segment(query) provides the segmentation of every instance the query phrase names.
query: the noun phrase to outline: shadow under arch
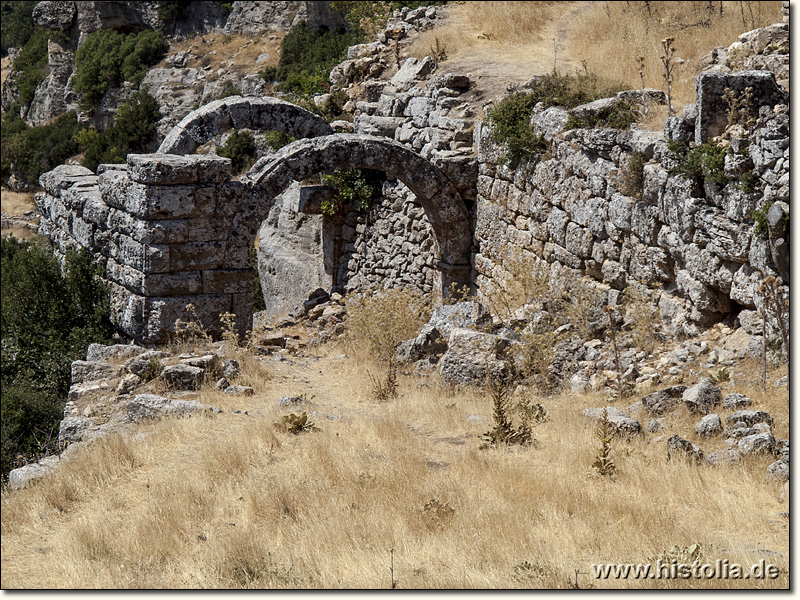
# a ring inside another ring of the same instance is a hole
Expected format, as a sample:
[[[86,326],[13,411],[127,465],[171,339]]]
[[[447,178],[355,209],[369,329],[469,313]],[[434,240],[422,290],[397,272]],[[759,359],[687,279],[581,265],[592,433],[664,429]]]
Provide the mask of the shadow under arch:
[[[248,175],[250,189],[249,198],[234,215],[227,245],[230,249],[248,247],[257,234],[258,228],[277,197],[294,181],[302,181],[321,173],[330,173],[341,168],[364,168],[384,171],[404,183],[415,195],[427,216],[434,234],[439,259],[437,271],[440,275],[441,294],[446,295],[454,283],[456,287],[469,286],[471,273],[470,256],[472,244],[471,220],[470,215],[459,192],[442,171],[431,163],[403,145],[385,138],[353,134],[335,134],[326,136],[299,140],[284,147],[266,162],[259,163]]]

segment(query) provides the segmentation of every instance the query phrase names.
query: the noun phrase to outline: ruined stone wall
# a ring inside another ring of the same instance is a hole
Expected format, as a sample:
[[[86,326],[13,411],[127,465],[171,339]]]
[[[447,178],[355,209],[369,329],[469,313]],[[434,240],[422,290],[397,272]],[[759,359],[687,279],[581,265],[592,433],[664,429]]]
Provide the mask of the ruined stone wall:
[[[162,155],[129,155],[128,165],[102,165],[97,176],[84,167],[62,166],[42,176],[40,181],[45,191],[37,194],[35,200],[41,215],[40,232],[53,241],[57,252],[64,253],[70,247],[83,247],[98,259],[111,289],[111,316],[113,324],[125,334],[144,343],[164,342],[178,318],[186,320],[186,304],[194,304],[204,325],[219,332],[219,314],[231,312],[237,315],[241,334],[250,327],[252,308],[252,271],[246,245],[233,245],[230,240],[230,218],[244,200],[242,183],[230,181],[230,160],[207,156],[169,157]]]
[[[376,288],[409,287],[430,293],[434,288],[436,276],[435,239],[424,211],[407,187],[398,182],[387,182],[383,188],[383,196],[369,212],[351,211],[340,228],[341,250],[334,290],[347,293]]]
[[[666,137],[658,132],[588,129],[562,130],[566,119],[552,113],[562,109],[550,109],[533,116],[533,127],[550,134],[550,151],[513,169],[502,162],[502,151],[491,141],[491,133],[486,125],[478,129],[479,174],[475,240],[478,247],[473,260],[477,287],[482,294],[501,284],[513,270],[508,261],[536,257],[580,271],[618,290],[635,281],[661,287],[655,294],[664,318],[686,334],[696,335],[699,326],[712,324],[741,309],[757,309],[762,301],[756,290],[764,277],[774,274],[783,280],[788,298],[788,106],[763,106],[755,129],[729,140],[732,149],[725,161],[725,175],[731,180],[724,186],[707,181],[702,182],[675,173],[676,160],[667,141],[695,141],[697,111],[692,105],[683,116],[667,122]],[[640,195],[626,188],[625,181],[634,152],[645,159]],[[757,212],[770,214],[765,229],[756,231]],[[743,184],[748,173],[752,190]],[[561,123],[560,130],[553,131],[552,123]]]

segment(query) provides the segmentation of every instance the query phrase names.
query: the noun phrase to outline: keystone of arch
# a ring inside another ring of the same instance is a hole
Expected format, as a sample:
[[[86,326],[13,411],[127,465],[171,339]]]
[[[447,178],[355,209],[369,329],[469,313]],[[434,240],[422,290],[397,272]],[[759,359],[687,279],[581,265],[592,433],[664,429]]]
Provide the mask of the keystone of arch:
[[[284,147],[257,171],[248,174],[254,189],[253,200],[261,198],[270,203],[293,181],[302,181],[320,173],[330,173],[341,168],[366,168],[384,171],[401,181],[412,191],[425,211],[439,245],[442,270],[468,270],[472,240],[470,215],[458,191],[442,171],[418,154],[399,143],[381,137],[353,134],[334,134],[328,136],[299,140]],[[235,219],[243,224],[249,221],[260,222],[269,206],[249,206]]]
[[[231,96],[226,98],[213,101],[191,112],[185,117],[166,135],[157,152],[169,154],[189,154],[218,134],[231,129],[277,130],[296,138],[305,138],[329,135],[334,131],[323,118],[294,104],[273,97],[253,97]]]

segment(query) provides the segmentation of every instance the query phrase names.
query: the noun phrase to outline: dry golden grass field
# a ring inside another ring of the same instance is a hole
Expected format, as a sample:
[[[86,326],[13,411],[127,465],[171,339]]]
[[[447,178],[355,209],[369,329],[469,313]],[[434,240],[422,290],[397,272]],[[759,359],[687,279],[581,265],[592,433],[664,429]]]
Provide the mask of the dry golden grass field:
[[[489,99],[502,95],[509,83],[520,84],[554,69],[569,75],[585,67],[591,72],[635,89],[641,88],[637,57],[644,56],[644,82],[647,87],[666,90],[660,57],[663,53],[662,40],[671,35],[674,39],[675,57],[678,61],[673,89],[673,104],[678,111],[694,100],[694,82],[702,67],[700,59],[714,48],[733,44],[741,33],[781,21],[781,2],[569,2],[532,1],[528,2],[452,2],[443,9],[444,23],[421,34],[409,50],[410,55],[420,57],[430,52],[437,42],[446,49],[448,58],[440,67],[449,71],[470,72],[478,86],[484,85]],[[660,115],[655,111],[651,125],[659,130],[667,113]]]
[[[516,397],[543,405],[549,417],[533,429],[533,445],[483,447],[482,434],[493,427],[491,398],[486,391],[445,388],[435,375],[421,378],[400,372],[397,398],[375,401],[372,378],[382,372],[373,349],[408,336],[423,321],[386,318],[385,327],[350,331],[349,337],[292,352],[256,356],[243,349],[228,349],[243,365],[241,383],[255,388],[254,396],[233,398],[207,385],[194,398],[224,412],[137,424],[134,435],[105,437],[80,449],[48,476],[23,490],[1,492],[2,523],[0,585],[3,589],[276,588],[370,589],[789,589],[789,496],[783,485],[765,477],[771,456],[748,456],[739,463],[710,466],[667,456],[665,438],[676,432],[709,452],[725,449],[724,438],[700,439],[693,429],[699,419],[681,407],[665,419],[666,436],[655,432],[610,442],[615,477],[601,476],[592,466],[601,450],[595,424],[581,415],[584,408],[614,405],[624,410],[642,395],[615,401],[601,394],[547,395],[519,387]],[[445,24],[425,33],[409,51],[426,53],[437,38],[449,48],[444,70],[469,70],[493,92],[551,70],[573,71],[585,60],[589,68],[639,88],[636,57],[645,55],[645,85],[662,88],[659,66],[660,40],[674,34],[677,54],[685,61],[678,70],[678,106],[690,102],[700,57],[716,46],[728,46],[743,31],[780,20],[780,2],[723,2],[723,15],[705,13],[706,2],[648,2],[656,18],[639,2],[455,2],[448,5]],[[682,563],[758,565],[762,560],[778,569],[777,579],[594,578],[593,564],[668,564],[673,558]],[[754,408],[772,414],[774,437],[789,438],[789,392],[772,384],[787,373],[787,366],[771,367],[765,392],[757,384],[760,365],[746,361],[736,367],[721,391],[747,394]],[[273,54],[280,40],[206,39],[187,40],[173,51],[191,48],[212,66],[242,64],[265,52]],[[289,413],[306,410],[317,430],[294,435],[273,426]],[[304,395],[308,402],[300,409],[278,408],[279,398]],[[24,201],[3,190],[3,210]],[[154,382],[140,392],[167,393]],[[709,26],[693,25],[695,18],[710,18]],[[201,353],[209,348],[168,348]],[[297,328],[303,342],[310,332]],[[646,425],[647,415],[632,415]]]
[[[369,372],[375,369],[363,354],[342,355],[353,346],[327,345],[279,360],[242,354],[243,382],[256,390],[253,397],[233,398],[207,387],[197,399],[225,410],[222,414],[167,420],[140,426],[134,437],[116,437],[96,442],[36,485],[2,495],[2,588],[390,588],[540,588],[559,589],[580,588],[787,588],[789,567],[788,502],[781,484],[764,479],[769,457],[751,458],[737,465],[708,467],[666,457],[665,441],[652,434],[611,442],[616,478],[601,477],[591,466],[600,449],[594,425],[581,415],[581,408],[608,405],[603,395],[529,397],[546,408],[550,418],[534,429],[535,445],[481,448],[481,434],[491,428],[492,403],[485,392],[447,390],[431,378],[400,377],[400,395],[387,403],[373,400]],[[699,562],[713,564],[718,559],[749,566],[764,558],[781,571],[775,580],[598,580],[591,577],[592,564],[666,562],[674,545],[682,549],[700,544]],[[770,386],[787,368],[770,371],[767,392],[745,384],[729,389],[749,394],[756,407],[774,415],[773,434],[788,438],[788,394]],[[316,431],[294,435],[276,430],[273,424],[290,411],[276,406],[281,397],[305,395]],[[722,441],[697,440],[692,427],[698,418],[678,410],[665,425],[709,451],[725,447]],[[758,365],[745,365],[734,373],[734,380],[757,378]]]

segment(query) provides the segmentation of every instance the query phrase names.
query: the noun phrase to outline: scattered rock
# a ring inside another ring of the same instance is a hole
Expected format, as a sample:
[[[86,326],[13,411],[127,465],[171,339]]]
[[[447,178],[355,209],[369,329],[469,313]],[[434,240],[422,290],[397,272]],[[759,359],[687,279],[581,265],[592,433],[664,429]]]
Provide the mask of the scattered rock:
[[[642,398],[642,403],[648,413],[654,416],[658,416],[666,413],[672,410],[678,405],[679,401],[688,387],[681,385],[675,385],[647,395]]]
[[[702,414],[708,414],[712,407],[720,403],[721,391],[710,378],[701,378],[697,384],[687,389],[683,393],[682,398],[690,412]]]
[[[186,390],[197,391],[202,385],[206,374],[202,368],[182,364],[166,366],[161,376],[168,388],[175,390]]]
[[[736,393],[732,393],[726,395],[722,403],[722,408],[740,409],[752,404],[752,400],[743,394]]]
[[[254,392],[253,388],[248,386],[230,385],[224,389],[224,393],[229,395],[246,396],[253,396]]]
[[[639,434],[643,431],[640,423],[616,407],[608,406],[606,408],[608,421],[614,425],[618,434],[627,437]],[[598,421],[603,419],[603,408],[588,408],[583,410],[583,415],[593,420]]]
[[[129,420],[135,423],[167,416],[185,416],[190,414],[204,411],[221,412],[220,410],[196,401],[176,399],[171,399],[152,394],[140,394],[126,404],[126,413]]]
[[[237,360],[233,359],[227,359],[223,361],[221,371],[222,377],[228,380],[235,380],[239,377],[241,370],[240,364]]]
[[[669,438],[667,442],[667,456],[669,460],[673,456],[685,456],[698,462],[702,461],[704,457],[704,453],[702,449],[693,444],[689,441],[681,437],[676,434]]]
[[[738,443],[738,447],[742,454],[746,455],[753,454],[772,453],[776,444],[775,438],[769,433],[759,433],[741,438]]]
[[[738,422],[742,422],[749,427],[757,423],[766,423],[771,425],[773,421],[772,417],[767,412],[746,409],[735,412],[726,418],[726,421],[730,426]]]
[[[720,417],[716,414],[710,414],[703,417],[695,426],[695,430],[698,435],[705,438],[721,433],[723,429]]]

